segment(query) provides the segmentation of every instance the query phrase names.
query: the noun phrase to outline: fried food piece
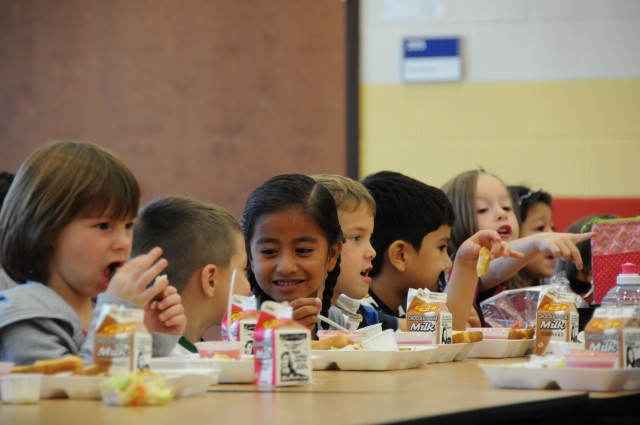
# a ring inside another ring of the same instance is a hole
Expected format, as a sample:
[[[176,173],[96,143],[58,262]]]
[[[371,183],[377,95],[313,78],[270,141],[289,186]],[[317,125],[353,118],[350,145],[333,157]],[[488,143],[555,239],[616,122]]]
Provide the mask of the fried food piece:
[[[532,327],[527,329],[511,329],[508,335],[508,339],[532,339],[534,336],[535,331]]]
[[[478,277],[483,276],[487,274],[490,260],[490,250],[484,246],[480,248],[477,265],[476,269]]]
[[[11,370],[12,373],[31,373],[54,374],[62,372],[68,372],[77,373],[82,371],[83,367],[82,357],[70,355],[62,358],[56,359],[39,360],[30,366],[14,366]]]

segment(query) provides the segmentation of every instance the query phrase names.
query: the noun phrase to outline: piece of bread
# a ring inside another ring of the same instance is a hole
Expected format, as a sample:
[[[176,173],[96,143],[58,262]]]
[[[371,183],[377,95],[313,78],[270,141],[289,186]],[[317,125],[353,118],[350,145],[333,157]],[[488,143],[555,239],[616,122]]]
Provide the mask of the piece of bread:
[[[335,335],[323,339],[318,341],[311,341],[312,350],[328,350],[333,348],[340,349],[355,343],[352,340],[343,335]]]
[[[14,366],[11,370],[12,373],[31,373],[54,374],[62,372],[68,372],[77,373],[82,371],[83,366],[82,357],[70,355],[62,358],[56,359],[39,360],[30,366]]]
[[[482,331],[455,331],[455,329],[452,333],[452,343],[467,343],[478,342],[483,340],[483,335]]]
[[[483,276],[487,274],[490,260],[490,250],[483,246],[480,249],[476,269],[478,277]]]
[[[527,329],[512,329],[510,330],[508,335],[508,339],[532,339],[534,336],[535,331],[532,327]]]

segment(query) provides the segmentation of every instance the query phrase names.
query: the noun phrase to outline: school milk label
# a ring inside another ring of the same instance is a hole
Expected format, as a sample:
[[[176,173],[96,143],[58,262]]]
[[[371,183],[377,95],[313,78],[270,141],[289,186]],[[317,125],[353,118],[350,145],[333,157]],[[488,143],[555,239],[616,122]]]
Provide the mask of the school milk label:
[[[575,294],[558,293],[556,289],[550,288],[542,296],[538,306],[537,313],[536,346],[535,352],[538,356],[550,352],[550,341],[577,342],[577,338],[579,322],[579,316],[575,304]]]
[[[425,332],[433,334],[433,341],[442,344],[451,344],[452,324],[452,316],[449,312],[446,305],[447,294],[441,293],[436,293],[423,290],[419,290],[411,301],[406,316],[409,331]]]
[[[633,308],[598,308],[585,328],[585,348],[594,351],[616,353],[618,356],[618,364],[625,368],[633,368],[640,367],[640,329],[636,322]]]

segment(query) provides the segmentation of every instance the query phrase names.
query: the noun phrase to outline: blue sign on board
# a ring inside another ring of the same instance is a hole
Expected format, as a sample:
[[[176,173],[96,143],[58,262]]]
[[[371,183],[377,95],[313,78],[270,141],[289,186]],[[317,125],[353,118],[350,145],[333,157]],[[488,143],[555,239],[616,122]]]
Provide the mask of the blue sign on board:
[[[460,49],[460,38],[423,38],[413,37],[403,39],[403,76],[405,81],[410,82],[427,82],[450,81],[461,81],[462,71]]]

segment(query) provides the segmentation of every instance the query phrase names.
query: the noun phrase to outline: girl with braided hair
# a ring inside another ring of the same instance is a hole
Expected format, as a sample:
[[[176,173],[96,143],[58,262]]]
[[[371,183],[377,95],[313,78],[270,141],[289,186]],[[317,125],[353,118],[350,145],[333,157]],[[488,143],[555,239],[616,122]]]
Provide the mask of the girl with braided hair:
[[[293,309],[293,318],[311,329],[314,335],[318,325],[318,313],[346,326],[345,318],[337,308],[331,306],[333,290],[340,272],[340,256],[344,237],[340,226],[336,205],[330,191],[307,175],[297,174],[285,174],[271,178],[253,191],[249,196],[241,220],[249,263],[247,274],[252,290],[260,304],[264,301],[288,302]]]

